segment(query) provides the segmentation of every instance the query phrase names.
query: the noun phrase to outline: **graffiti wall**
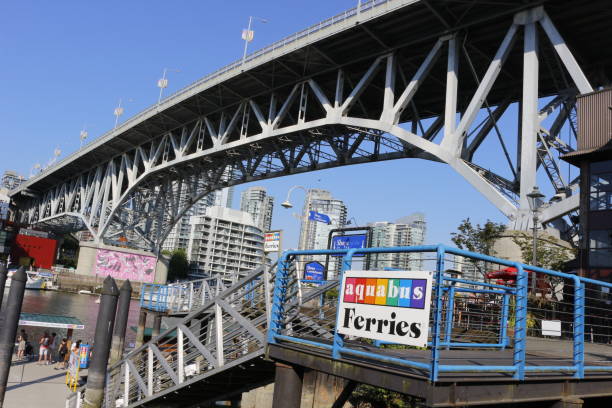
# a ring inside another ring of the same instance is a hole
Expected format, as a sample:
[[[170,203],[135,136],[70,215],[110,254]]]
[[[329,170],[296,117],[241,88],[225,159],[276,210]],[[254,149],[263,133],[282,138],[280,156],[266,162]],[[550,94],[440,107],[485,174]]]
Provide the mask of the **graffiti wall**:
[[[103,249],[98,249],[96,257],[95,272],[98,276],[110,276],[116,279],[152,283],[155,277],[155,269],[156,257],[128,253]]]

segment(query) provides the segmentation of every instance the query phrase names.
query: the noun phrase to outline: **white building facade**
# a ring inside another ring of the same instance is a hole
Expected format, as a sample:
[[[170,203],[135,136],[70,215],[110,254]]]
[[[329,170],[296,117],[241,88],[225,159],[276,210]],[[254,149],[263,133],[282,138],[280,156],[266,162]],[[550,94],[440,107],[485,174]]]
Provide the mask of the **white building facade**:
[[[372,228],[371,233],[372,240],[370,244],[371,247],[415,246],[424,244],[426,233],[426,224],[424,214],[420,213],[416,213],[409,216],[398,219],[395,223],[389,222],[376,222],[368,225]],[[393,253],[391,254],[371,254],[369,266],[371,270],[383,270],[387,268],[406,270],[423,270],[423,253]]]
[[[265,232],[271,230],[274,198],[268,195],[266,189],[262,187],[250,187],[241,193],[240,211],[249,213],[252,217],[256,226]]]
[[[190,264],[190,273],[207,277],[220,277],[227,283],[234,283],[253,269],[263,264],[264,260],[263,246],[264,240],[263,231],[256,226],[250,214],[225,207],[215,206],[206,209],[205,215],[193,216],[190,221],[191,227],[188,242],[187,253]]]
[[[0,188],[0,220],[7,220],[9,215],[9,211],[10,199],[8,195],[8,190],[3,188]]]
[[[231,207],[233,192],[233,187],[229,187],[214,192],[207,195],[201,199],[188,210],[185,214],[174,226],[168,235],[162,246],[162,250],[170,251],[171,252],[177,249],[187,249],[191,228],[190,222],[192,217],[205,215],[207,208],[214,206]]]
[[[342,200],[333,198],[331,192],[319,189],[309,189],[306,196],[303,208],[299,244],[299,250],[324,249],[328,249],[330,230],[345,227],[347,219],[347,207]],[[329,257],[328,277],[326,278],[330,279],[334,277],[337,272],[339,263],[335,257]],[[311,261],[317,261],[325,264],[326,260],[326,256],[313,256],[309,257],[304,257],[303,262],[299,263],[300,273],[303,274],[304,264]],[[311,210],[329,217],[330,224],[310,219]]]
[[[0,186],[10,191],[16,188],[21,184],[26,181],[25,177],[24,177],[13,171],[6,170],[3,174],[0,180]]]

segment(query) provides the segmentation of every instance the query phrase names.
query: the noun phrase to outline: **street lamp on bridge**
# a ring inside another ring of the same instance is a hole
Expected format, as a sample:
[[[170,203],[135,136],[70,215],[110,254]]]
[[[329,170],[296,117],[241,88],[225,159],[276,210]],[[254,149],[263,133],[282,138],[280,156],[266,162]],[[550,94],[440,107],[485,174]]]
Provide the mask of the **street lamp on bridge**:
[[[119,101],[118,105],[115,109],[114,111],[114,115],[116,116],[114,127],[114,129],[116,129],[118,124],[119,117],[124,113],[124,109],[122,106],[122,98],[120,98]],[[128,102],[131,102],[132,100],[133,99],[128,99]]]
[[[532,191],[527,195],[528,203],[533,215],[533,236],[532,259],[532,265],[537,267],[537,234],[539,209],[541,205],[542,200],[545,196],[542,194],[537,186],[534,186]],[[536,275],[534,270],[532,278],[531,289],[532,293],[535,293],[536,285]]]
[[[166,76],[168,72],[181,72],[179,71],[181,70],[177,69],[164,68],[162,78],[158,80],[157,85],[160,89],[157,105],[159,107],[162,97],[163,90],[168,86],[168,80]]]
[[[280,205],[284,207],[284,208],[289,209],[293,207],[293,205],[290,201],[290,197],[292,192],[296,189],[300,189],[304,190],[304,192],[308,193],[307,189],[304,187],[300,185],[296,185],[291,187],[288,191],[287,197],[285,201]]]
[[[250,29],[252,28],[253,20],[257,20],[263,23],[267,23],[269,21],[263,18],[254,16],[250,16],[249,19],[248,28],[242,31],[242,38],[245,42],[243,57],[242,64],[246,62],[247,51],[249,42],[253,41],[254,35],[254,31]]]

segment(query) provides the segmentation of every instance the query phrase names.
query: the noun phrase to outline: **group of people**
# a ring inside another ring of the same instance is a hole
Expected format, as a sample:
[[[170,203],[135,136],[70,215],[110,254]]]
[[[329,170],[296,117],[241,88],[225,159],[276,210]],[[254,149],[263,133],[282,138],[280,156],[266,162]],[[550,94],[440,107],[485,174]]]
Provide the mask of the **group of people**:
[[[58,343],[58,337],[56,333],[49,334],[46,330],[38,342],[39,347],[38,360],[38,365],[50,365],[57,362],[56,370],[68,368],[70,364],[77,364],[81,340],[74,342],[69,338],[64,338]],[[28,360],[28,356],[32,354],[32,347],[28,340],[28,336],[25,330],[21,329],[17,339],[18,344],[17,353],[17,361]]]

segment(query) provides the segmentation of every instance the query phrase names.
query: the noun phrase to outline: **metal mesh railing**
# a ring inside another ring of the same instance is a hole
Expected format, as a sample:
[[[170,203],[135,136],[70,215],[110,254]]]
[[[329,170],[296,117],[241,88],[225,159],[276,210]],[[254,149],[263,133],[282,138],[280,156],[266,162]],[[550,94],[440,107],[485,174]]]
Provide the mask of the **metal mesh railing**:
[[[330,351],[334,358],[358,358],[380,363],[398,365],[418,372],[435,380],[441,375],[460,372],[470,375],[509,376],[518,379],[536,375],[564,375],[579,378],[601,372],[612,372],[612,357],[610,315],[612,305],[611,284],[442,246],[423,247],[371,248],[365,250],[365,256],[355,257],[355,250],[291,251],[285,254],[277,270],[270,341],[274,343],[290,342],[307,347],[317,347]],[[376,253],[376,269],[388,271],[389,277],[397,270],[434,271],[427,348],[385,343],[355,336],[344,336],[336,333],[339,284],[343,271],[367,271]],[[313,283],[302,281],[302,303],[295,302],[291,288],[299,281],[294,271],[313,258],[328,256],[332,254],[345,256],[326,270],[330,280]],[[308,287],[318,287],[322,291],[315,297],[307,298]],[[408,255],[384,258],[383,254]],[[394,260],[401,265],[389,263],[385,260]]]
[[[267,304],[271,287],[265,280],[269,275],[263,268],[259,268],[233,286],[212,297],[199,309],[195,309],[175,326],[167,330],[146,344],[130,353],[119,363],[109,368],[105,407],[127,406],[140,401],[154,399],[158,395],[171,389],[177,389],[187,380],[200,377],[204,378],[221,370],[228,363],[262,353],[265,342],[265,334],[268,324]]]
[[[168,312],[173,314],[182,313],[186,313],[199,308],[227,288],[219,277],[215,278],[208,278],[191,281],[173,283],[168,285],[152,284],[143,284],[141,292],[140,306],[151,310]]]
[[[232,286],[222,291],[207,301],[199,308],[195,308],[177,324],[146,344],[130,353],[120,362],[109,368],[106,386],[105,407],[129,406],[153,400],[164,394],[180,389],[184,383],[207,378],[221,372],[230,366],[248,361],[264,353],[269,325],[271,294],[273,286],[272,275],[265,268],[259,268]],[[292,299],[293,313],[299,312],[301,303],[310,301],[318,296],[318,291],[308,289],[304,294],[295,271],[289,272],[293,277],[288,293]],[[288,314],[297,323],[305,321],[300,316]]]

